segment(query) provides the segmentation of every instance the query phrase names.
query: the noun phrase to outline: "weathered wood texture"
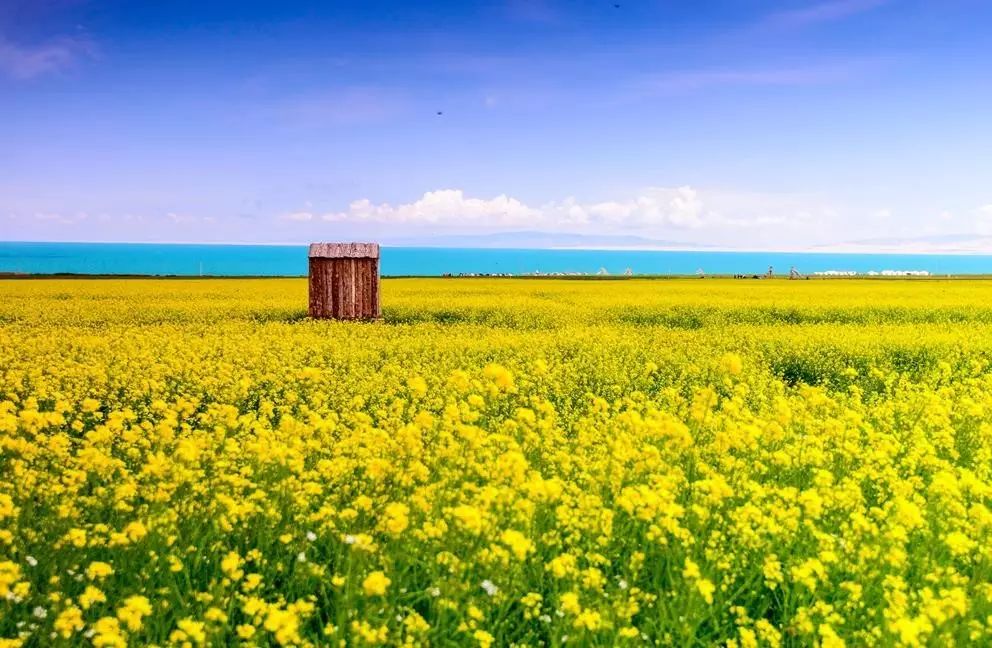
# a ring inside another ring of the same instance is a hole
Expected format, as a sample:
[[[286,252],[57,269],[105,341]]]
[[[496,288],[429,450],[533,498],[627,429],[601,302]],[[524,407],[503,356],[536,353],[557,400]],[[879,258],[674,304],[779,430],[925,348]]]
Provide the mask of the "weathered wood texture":
[[[379,258],[379,245],[375,243],[312,243],[309,248],[309,257],[332,258]]]
[[[310,245],[309,272],[309,313],[312,318],[357,319],[377,319],[381,316],[379,292],[379,250],[377,244],[324,244]]]

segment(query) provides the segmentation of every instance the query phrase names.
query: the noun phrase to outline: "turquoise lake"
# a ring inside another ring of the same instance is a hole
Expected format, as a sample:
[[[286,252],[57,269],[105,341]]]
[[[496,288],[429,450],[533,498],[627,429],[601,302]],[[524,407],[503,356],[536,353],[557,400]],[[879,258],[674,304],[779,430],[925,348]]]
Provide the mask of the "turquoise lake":
[[[760,252],[501,249],[384,247],[381,253],[381,273],[386,276],[437,276],[448,273],[579,273],[596,274],[602,267],[611,274],[623,274],[628,268],[635,274],[694,275],[701,269],[707,274],[764,274],[771,265],[777,274],[787,274],[792,266],[804,274],[829,271],[844,271],[861,273],[891,271],[927,271],[933,274],[992,274],[992,256],[978,255],[864,254]],[[301,276],[307,274],[307,247],[253,245],[0,242],[0,273],[38,273],[246,276]]]

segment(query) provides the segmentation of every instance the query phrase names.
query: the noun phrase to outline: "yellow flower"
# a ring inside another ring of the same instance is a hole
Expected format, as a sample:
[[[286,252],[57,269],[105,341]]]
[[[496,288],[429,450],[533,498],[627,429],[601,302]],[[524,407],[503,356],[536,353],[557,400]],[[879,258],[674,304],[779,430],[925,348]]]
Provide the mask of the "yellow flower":
[[[53,626],[56,631],[62,638],[67,639],[72,636],[75,632],[82,630],[85,626],[83,619],[82,611],[77,607],[71,605],[65,609],[55,618]]]
[[[574,555],[568,554],[561,554],[553,559],[546,565],[546,569],[552,573],[556,578],[561,579],[565,578],[576,570],[576,559]]]
[[[241,579],[245,572],[241,568],[243,561],[238,552],[230,551],[224,557],[221,562],[221,570],[229,579],[236,581]]]
[[[762,569],[766,584],[769,588],[773,589],[783,582],[784,578],[781,564],[773,553],[765,558]]]
[[[403,533],[409,525],[409,507],[404,504],[394,502],[389,504],[385,507],[383,525],[386,531],[392,535],[399,535]]]
[[[13,592],[13,587],[15,587],[22,575],[21,567],[12,561],[0,561],[0,597],[5,598],[9,598]]]
[[[684,564],[684,567],[682,573],[684,578],[691,580],[701,578],[701,573],[697,563],[686,557]]]
[[[707,604],[713,604],[713,594],[715,591],[715,587],[712,582],[706,579],[699,579],[696,583],[697,590]]]
[[[946,535],[944,541],[946,545],[954,556],[961,556],[966,554],[973,550],[978,544],[965,534],[959,531],[955,531]]]
[[[4,493],[0,493],[0,520],[9,517],[14,517],[17,513],[18,509],[14,505],[12,498],[8,495]]]
[[[497,389],[502,392],[507,392],[513,390],[514,386],[514,379],[512,373],[505,367],[501,365],[493,363],[486,366],[483,372],[486,378],[488,378]]]
[[[507,546],[518,560],[524,560],[529,554],[534,552],[534,544],[525,535],[518,531],[512,529],[508,529],[502,532],[500,539],[502,543]]]
[[[87,585],[78,600],[84,610],[88,610],[93,604],[105,602],[107,601],[105,594],[99,589],[91,585]]]
[[[414,376],[407,380],[407,388],[416,396],[424,396],[427,391],[427,385],[425,380],[420,376]]]
[[[91,580],[101,580],[113,574],[114,571],[111,565],[107,563],[98,561],[93,561],[86,569],[86,576]]]
[[[281,645],[289,645],[299,643],[300,639],[299,634],[299,619],[295,610],[289,609],[279,609],[272,606],[267,612],[264,624],[265,629],[274,634],[277,642]]]
[[[391,581],[382,571],[374,571],[366,576],[362,583],[363,592],[368,596],[384,596]]]
[[[576,615],[580,613],[582,609],[580,604],[578,595],[573,592],[566,592],[560,596],[560,606],[563,612],[570,614]]]
[[[461,505],[451,509],[451,514],[457,520],[461,527],[473,533],[477,534],[482,531],[483,523],[483,519],[481,511],[475,507],[467,505]]]
[[[227,615],[224,611],[217,607],[209,607],[204,614],[204,619],[211,622],[220,623],[226,623],[228,619]]]
[[[170,634],[170,640],[174,642],[190,642],[194,644],[201,645],[205,643],[207,638],[204,623],[196,621],[190,618],[184,618],[177,623],[177,629]]]
[[[141,540],[147,535],[148,531],[146,526],[138,521],[129,523],[125,528],[124,532],[131,541],[134,542]]]
[[[126,648],[128,644],[127,640],[119,625],[118,619],[111,617],[102,617],[93,624],[93,633],[92,642],[95,647],[102,648]]]
[[[478,643],[481,648],[490,648],[495,640],[491,634],[484,630],[480,629],[474,631],[473,637]]]
[[[423,617],[415,611],[411,611],[403,620],[403,623],[408,632],[415,634],[423,634],[430,630],[431,627]]]
[[[151,615],[153,610],[149,601],[146,597],[139,595],[129,597],[125,600],[123,605],[117,609],[117,618],[124,623],[128,630],[133,632],[141,629],[142,625],[142,621],[145,616]]]
[[[599,629],[603,626],[602,617],[598,612],[590,610],[583,610],[576,618],[573,623],[574,627],[594,631]]]
[[[87,542],[87,534],[84,529],[76,528],[72,528],[67,533],[65,537],[67,542],[68,542],[75,547],[80,548],[85,547]]]
[[[726,353],[720,360],[720,366],[723,371],[734,376],[741,374],[743,367],[743,362],[740,356],[735,353]]]

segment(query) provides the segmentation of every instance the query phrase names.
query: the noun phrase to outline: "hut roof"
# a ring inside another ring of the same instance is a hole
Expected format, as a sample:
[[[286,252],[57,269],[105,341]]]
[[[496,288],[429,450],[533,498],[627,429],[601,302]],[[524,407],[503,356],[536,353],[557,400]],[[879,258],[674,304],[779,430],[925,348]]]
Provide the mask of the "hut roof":
[[[309,249],[309,257],[330,258],[380,258],[379,245],[376,243],[311,243]]]

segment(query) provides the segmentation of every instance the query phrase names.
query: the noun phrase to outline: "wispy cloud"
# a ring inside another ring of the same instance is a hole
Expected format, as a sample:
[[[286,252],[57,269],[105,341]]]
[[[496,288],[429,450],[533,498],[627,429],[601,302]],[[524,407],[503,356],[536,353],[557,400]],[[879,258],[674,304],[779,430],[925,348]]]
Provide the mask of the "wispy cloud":
[[[782,87],[822,85],[844,82],[876,71],[887,65],[886,59],[846,60],[792,67],[699,69],[673,71],[640,77],[633,82],[634,88],[646,94],[690,92],[711,87],[744,86]]]
[[[86,212],[79,212],[67,214],[52,212],[35,212],[32,216],[36,221],[47,223],[65,225],[74,224],[89,219],[89,214]]]
[[[763,20],[762,25],[767,27],[790,28],[797,28],[836,21],[867,12],[889,3],[892,0],[829,0],[824,2],[815,3],[805,7],[772,13]]]
[[[298,98],[287,103],[284,112],[294,123],[309,127],[351,125],[384,121],[402,112],[408,104],[408,98],[402,93],[391,89],[368,86],[356,86],[342,88]]]
[[[33,44],[20,44],[0,35],[0,73],[16,79],[30,79],[62,71],[74,65],[80,61],[94,56],[96,49],[92,40],[84,36],[64,36]]]

